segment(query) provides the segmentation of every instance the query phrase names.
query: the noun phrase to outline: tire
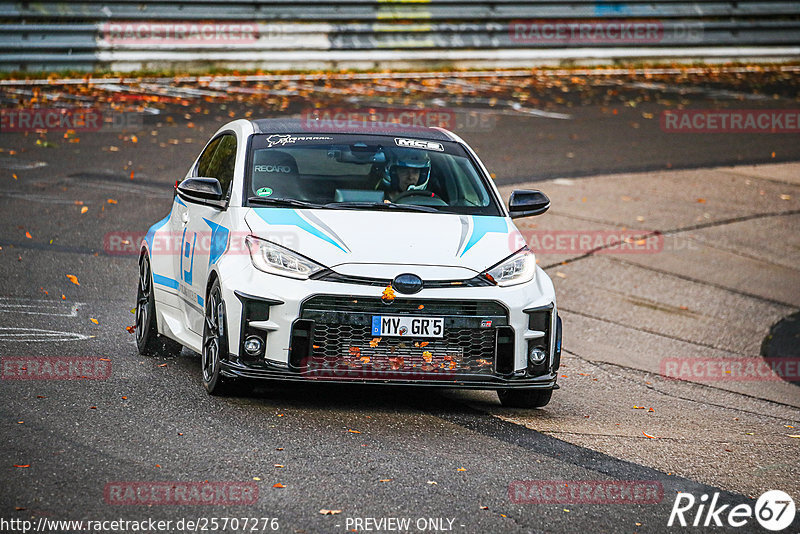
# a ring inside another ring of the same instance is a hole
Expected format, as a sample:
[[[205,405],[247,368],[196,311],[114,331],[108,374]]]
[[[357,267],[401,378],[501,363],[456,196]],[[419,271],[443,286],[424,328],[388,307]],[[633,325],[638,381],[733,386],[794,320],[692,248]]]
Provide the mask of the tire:
[[[201,359],[202,377],[202,383],[207,392],[212,395],[228,395],[232,393],[235,380],[231,378],[223,377],[221,373],[221,361],[220,354],[229,355],[228,332],[224,302],[221,297],[221,291],[218,278],[212,286],[206,299],[205,308]]]
[[[148,256],[143,253],[139,263],[139,274],[135,315],[135,332],[138,351],[141,355],[150,356],[177,356],[182,349],[182,345],[158,333],[155,305],[152,274]]]
[[[506,389],[497,391],[498,396],[501,403],[504,407],[529,408],[541,408],[545,406],[550,402],[553,390],[551,389]]]

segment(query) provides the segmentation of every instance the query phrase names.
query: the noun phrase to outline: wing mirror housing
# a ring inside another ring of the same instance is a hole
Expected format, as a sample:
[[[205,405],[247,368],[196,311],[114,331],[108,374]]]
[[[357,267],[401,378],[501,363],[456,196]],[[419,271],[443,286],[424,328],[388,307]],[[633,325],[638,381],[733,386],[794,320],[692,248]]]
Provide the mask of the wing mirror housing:
[[[511,218],[517,218],[540,215],[546,212],[550,206],[550,199],[542,192],[538,190],[516,190],[512,192],[509,201],[509,211]]]
[[[202,177],[193,177],[183,180],[177,187],[178,195],[185,200],[207,204],[217,205],[224,202],[224,192],[222,191],[220,182],[216,178]]]

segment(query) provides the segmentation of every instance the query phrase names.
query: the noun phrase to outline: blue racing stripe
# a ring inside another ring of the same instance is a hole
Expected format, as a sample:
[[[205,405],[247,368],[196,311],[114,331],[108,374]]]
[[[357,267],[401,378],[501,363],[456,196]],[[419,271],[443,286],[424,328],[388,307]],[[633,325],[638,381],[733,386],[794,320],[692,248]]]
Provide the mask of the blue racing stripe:
[[[179,286],[179,282],[178,281],[165,276],[153,273],[153,279],[154,283],[168,287],[177,290]]]
[[[169,221],[171,214],[170,214],[160,221],[151,226],[148,231],[144,239],[146,242],[151,253],[152,254],[153,241],[155,233]]]
[[[302,218],[295,210],[287,208],[254,208],[255,213],[270,225],[282,225],[295,226],[333,245],[346,253],[349,252],[331,237]]]
[[[458,257],[462,256],[488,233],[492,232],[499,233],[508,233],[508,226],[505,219],[501,217],[489,216],[472,216],[472,233],[464,249]]]

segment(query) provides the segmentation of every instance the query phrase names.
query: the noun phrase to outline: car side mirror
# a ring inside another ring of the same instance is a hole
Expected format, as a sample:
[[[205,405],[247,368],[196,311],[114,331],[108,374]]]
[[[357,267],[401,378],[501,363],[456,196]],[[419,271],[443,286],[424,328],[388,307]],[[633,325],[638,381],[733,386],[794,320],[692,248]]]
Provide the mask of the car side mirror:
[[[516,218],[539,215],[547,211],[550,206],[550,199],[542,192],[538,190],[516,190],[512,192],[509,201],[509,210],[511,218]]]
[[[220,182],[215,178],[203,177],[193,177],[186,179],[177,186],[177,191],[181,198],[191,201],[203,203],[218,203],[223,201],[224,194],[222,190]]]

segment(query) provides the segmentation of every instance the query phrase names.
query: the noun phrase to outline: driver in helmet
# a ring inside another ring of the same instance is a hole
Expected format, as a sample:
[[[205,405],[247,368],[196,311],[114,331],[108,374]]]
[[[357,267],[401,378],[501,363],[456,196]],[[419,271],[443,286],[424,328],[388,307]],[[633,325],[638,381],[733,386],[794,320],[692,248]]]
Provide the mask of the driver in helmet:
[[[392,153],[385,167],[384,175],[381,184],[388,198],[393,201],[405,193],[412,191],[422,191],[426,189],[430,178],[431,165],[429,156],[423,150],[409,149],[396,149]]]

